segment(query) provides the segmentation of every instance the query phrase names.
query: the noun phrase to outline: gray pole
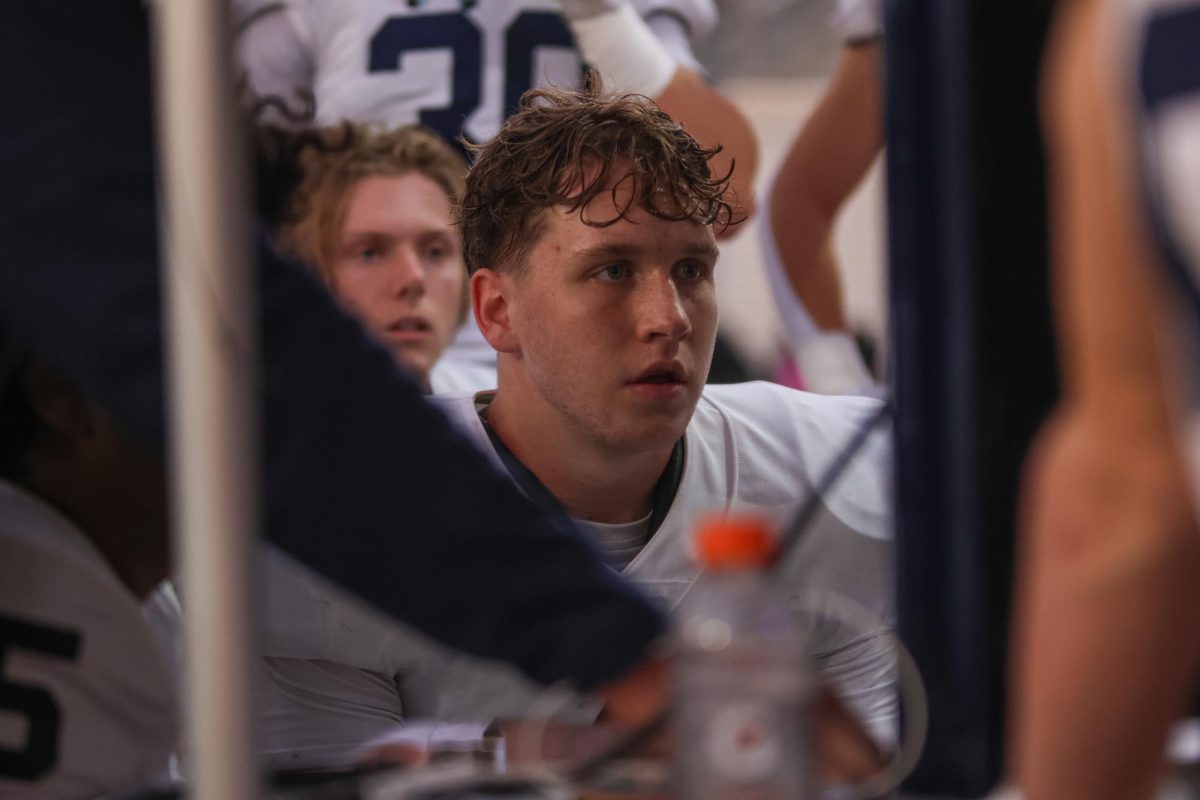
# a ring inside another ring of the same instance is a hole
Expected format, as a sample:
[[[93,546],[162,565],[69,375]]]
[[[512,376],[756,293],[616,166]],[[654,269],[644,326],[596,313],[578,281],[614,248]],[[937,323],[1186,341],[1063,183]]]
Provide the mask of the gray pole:
[[[249,587],[251,549],[257,523],[258,481],[256,442],[257,308],[250,238],[250,213],[244,138],[239,134],[226,0],[160,0],[155,7],[155,47],[161,183],[160,212],[167,314],[172,484],[177,573],[183,592],[186,650],[187,748],[192,797],[201,800],[249,800],[258,794],[251,663],[253,621]]]

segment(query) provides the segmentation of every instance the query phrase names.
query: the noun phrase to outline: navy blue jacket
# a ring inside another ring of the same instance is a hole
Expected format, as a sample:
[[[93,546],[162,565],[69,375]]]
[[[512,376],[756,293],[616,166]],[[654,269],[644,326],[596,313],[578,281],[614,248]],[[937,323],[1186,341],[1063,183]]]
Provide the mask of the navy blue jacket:
[[[282,260],[260,243],[258,263],[262,299],[265,533],[270,542],[382,609],[453,647],[513,663],[541,683],[567,679],[585,688],[616,677],[639,661],[647,644],[661,631],[662,617],[602,562],[565,521],[548,520],[497,474],[422,398],[418,390],[334,303],[303,267]],[[163,381],[149,48],[146,12],[142,0],[19,0],[5,5],[0,42],[0,317],[45,360],[71,378],[138,437],[161,452],[163,445]]]

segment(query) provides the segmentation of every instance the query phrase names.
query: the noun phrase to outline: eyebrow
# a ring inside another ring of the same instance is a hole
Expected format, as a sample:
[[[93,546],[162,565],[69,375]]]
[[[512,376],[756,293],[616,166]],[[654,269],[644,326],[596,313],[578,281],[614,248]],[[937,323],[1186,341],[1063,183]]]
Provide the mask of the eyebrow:
[[[583,260],[591,260],[597,258],[630,258],[637,255],[641,249],[638,245],[624,243],[608,243],[582,248],[574,252],[574,256]],[[713,242],[709,242],[688,244],[684,249],[682,257],[711,257],[715,259],[719,256],[719,247]]]

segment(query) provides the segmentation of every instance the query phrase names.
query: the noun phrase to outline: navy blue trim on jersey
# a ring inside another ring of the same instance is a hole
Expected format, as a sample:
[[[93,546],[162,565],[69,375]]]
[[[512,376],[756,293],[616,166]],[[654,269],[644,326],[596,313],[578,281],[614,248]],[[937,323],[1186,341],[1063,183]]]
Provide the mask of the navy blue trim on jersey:
[[[1135,118],[1141,123],[1134,129],[1143,200],[1149,225],[1168,273],[1185,290],[1194,325],[1200,332],[1200,288],[1196,284],[1197,269],[1189,268],[1189,259],[1173,235],[1166,210],[1162,182],[1164,166],[1154,136],[1159,114],[1174,103],[1187,97],[1200,96],[1200,5],[1153,12],[1148,16],[1135,58],[1138,94]]]
[[[1139,56],[1138,81],[1141,97],[1148,113],[1152,116],[1164,102],[1195,93],[1200,85],[1200,7],[1185,7],[1154,13],[1146,23],[1143,45]]]
[[[486,405],[478,413],[489,439],[507,470],[517,484],[531,500],[549,514],[568,518],[568,514],[560,502],[541,481],[508,447],[487,422]],[[667,464],[652,490],[651,500],[652,508],[647,531],[647,541],[657,532],[672,506],[682,479],[685,457],[685,437],[681,437],[674,445]]]

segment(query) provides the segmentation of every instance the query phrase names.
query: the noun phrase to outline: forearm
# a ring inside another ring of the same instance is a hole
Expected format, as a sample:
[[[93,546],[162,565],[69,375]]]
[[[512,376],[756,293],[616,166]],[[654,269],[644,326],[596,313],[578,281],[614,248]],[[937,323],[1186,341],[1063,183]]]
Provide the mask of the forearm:
[[[846,48],[827,90],[794,141],[772,185],[770,201],[771,230],[781,260],[795,292],[820,328],[844,328],[840,278],[831,243],[833,228],[838,212],[865,176],[882,145],[878,44],[868,44]]]
[[[1181,465],[1171,457],[1170,442],[1111,443],[1111,429],[1069,416],[1051,435],[1033,490],[1045,492],[1038,502],[1056,504],[1061,513],[1037,515],[1026,536],[1017,646],[1017,724],[1013,732],[1018,780],[1031,800],[1057,800],[1148,797],[1157,778],[1166,730],[1185,707],[1200,658],[1200,630],[1192,613],[1200,604],[1200,533],[1195,527]]]
[[[706,147],[721,146],[721,151],[711,160],[710,165],[715,175],[730,174],[733,197],[745,213],[751,213],[754,204],[753,185],[758,162],[758,143],[750,123],[738,107],[709,84],[706,80],[689,68],[680,65],[667,87],[655,99],[663,111],[681,123],[694,138]]]

